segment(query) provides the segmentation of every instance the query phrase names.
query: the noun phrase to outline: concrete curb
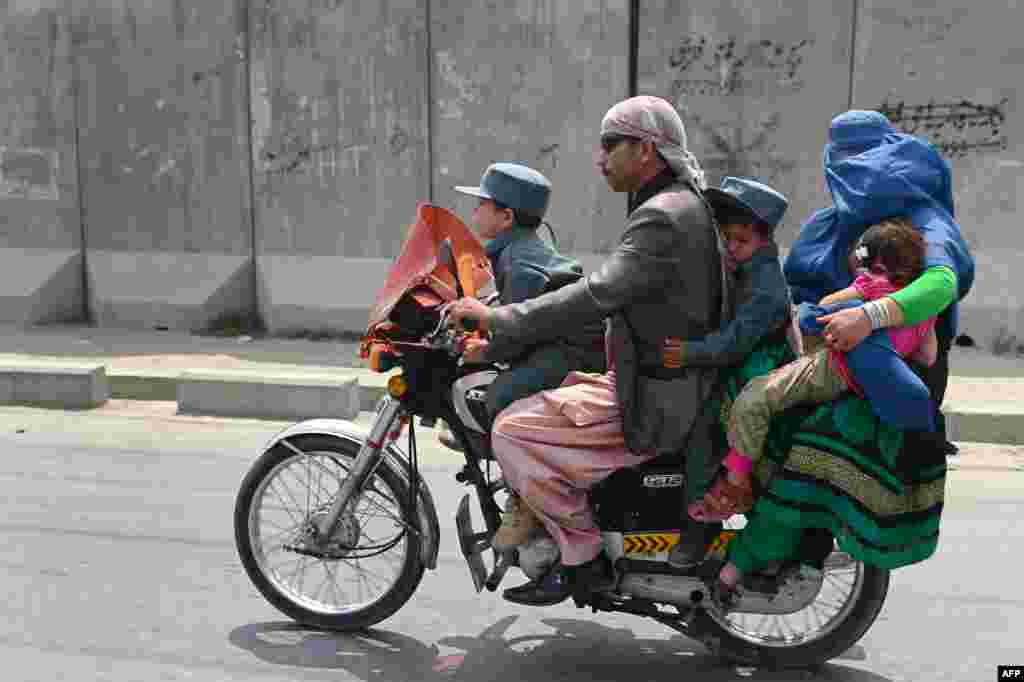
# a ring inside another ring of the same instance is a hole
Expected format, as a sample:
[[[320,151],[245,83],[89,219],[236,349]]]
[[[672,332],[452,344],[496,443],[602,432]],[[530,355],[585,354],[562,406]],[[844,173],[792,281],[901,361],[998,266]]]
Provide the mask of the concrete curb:
[[[180,413],[275,419],[303,419],[326,415],[346,419],[354,419],[360,413],[360,396],[358,379],[316,374],[257,374],[250,371],[226,370],[183,371],[177,381],[176,399]]]
[[[1018,405],[1016,410],[1007,410],[1006,406],[962,405],[951,404],[943,407],[943,411],[946,416],[947,434],[951,441],[968,441],[1012,445],[1024,445],[1024,407]]]
[[[241,369],[174,370],[169,369],[105,371],[103,364],[54,358],[30,358],[0,357],[0,403],[23,403],[75,409],[100,406],[109,398],[149,401],[178,401],[181,413],[273,419],[300,419],[329,416],[352,419],[361,411],[371,411],[385,391],[388,375],[357,368],[268,365],[253,364]],[[1001,395],[998,380],[951,377],[951,381],[981,381],[985,384],[967,384],[973,391],[962,392],[944,406],[950,440],[1024,446],[1024,406]],[[1004,400],[974,399],[982,390],[978,386],[991,388],[985,396],[1001,396]]]
[[[1005,402],[988,404],[951,402],[944,407],[950,440],[1012,445],[1024,445],[1024,406],[1016,406]],[[170,400],[177,399],[174,388],[177,380],[171,376],[115,375],[111,378],[115,398],[142,400]],[[386,391],[387,374],[374,373],[367,370],[352,369],[330,373],[355,380],[360,411],[371,411]],[[261,418],[255,409],[244,416]],[[331,413],[323,413],[315,416],[333,415]]]
[[[26,361],[6,361],[0,365],[0,404],[19,404],[52,407],[63,409],[88,409],[103,405],[110,397],[110,387],[104,365],[88,363],[66,363],[42,360]]]

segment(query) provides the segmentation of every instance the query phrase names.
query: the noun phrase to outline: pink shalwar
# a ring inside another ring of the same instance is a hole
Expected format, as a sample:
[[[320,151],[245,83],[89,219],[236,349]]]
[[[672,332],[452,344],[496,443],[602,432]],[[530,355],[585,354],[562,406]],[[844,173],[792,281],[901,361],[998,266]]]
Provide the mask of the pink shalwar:
[[[559,546],[563,565],[572,566],[587,562],[599,554],[604,540],[593,520],[587,497],[587,490],[620,468],[639,465],[652,457],[632,454],[625,448],[621,417],[616,398],[614,371],[604,375],[574,372],[569,374],[561,386],[515,402],[499,415],[493,428],[492,448],[508,485],[520,494],[522,500],[538,517]]]

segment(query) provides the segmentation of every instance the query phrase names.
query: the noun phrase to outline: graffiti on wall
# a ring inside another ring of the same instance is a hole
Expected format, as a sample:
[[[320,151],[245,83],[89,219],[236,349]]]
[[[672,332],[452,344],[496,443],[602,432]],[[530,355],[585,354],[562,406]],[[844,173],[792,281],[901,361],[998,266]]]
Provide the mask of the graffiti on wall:
[[[716,176],[755,176],[775,185],[780,179],[794,171],[797,166],[796,162],[780,156],[776,147],[771,141],[772,134],[778,129],[781,116],[776,112],[755,123],[751,132],[747,127],[730,122],[711,122],[696,114],[690,114],[691,125],[702,134],[708,145],[701,158],[706,170]]]
[[[362,175],[372,161],[372,146],[378,141],[374,138],[356,142],[339,138],[339,133],[332,127],[335,121],[329,98],[325,96],[311,97],[282,93],[274,133],[256,140],[257,148],[256,158],[258,175],[268,177],[301,174],[311,175],[323,186],[329,186],[343,174]],[[386,142],[388,148],[395,156],[403,153],[410,145],[409,134],[396,125],[390,133]]]
[[[814,39],[804,39],[791,44],[765,39],[742,42],[735,36],[726,36],[720,39],[710,38],[706,35],[692,33],[684,36],[669,55],[669,65],[674,74],[671,86],[673,97],[701,95],[745,95],[754,97],[800,90],[805,85],[799,74],[805,58],[804,53],[813,43]]]
[[[786,42],[763,38],[744,41],[733,35],[715,36],[693,33],[683,36],[667,58],[672,78],[670,88],[672,96],[703,144],[701,159],[709,173],[715,176],[735,175],[756,176],[777,184],[793,174],[798,163],[782,156],[772,140],[780,125],[781,115],[775,104],[777,96],[801,91],[806,86],[802,74],[807,52],[814,44],[814,38]],[[771,101],[770,108],[758,106],[757,110],[766,112],[756,121],[744,114],[750,107],[721,106],[721,97],[740,97],[746,100],[764,99],[766,104]],[[704,97],[715,103],[714,110],[737,115],[711,119],[700,115],[687,102],[695,97]]]
[[[1006,116],[1005,111],[1008,100],[1003,100],[993,105],[972,102],[966,99],[942,102],[930,101],[924,104],[909,104],[901,100],[894,102],[886,99],[879,108],[900,131],[926,138],[944,154],[952,158],[961,158],[971,155],[1005,150],[1009,147],[1007,137],[1003,132]]]
[[[13,148],[0,146],[0,198],[18,198],[36,200],[59,200],[59,190],[57,182],[58,168],[58,153],[54,150],[31,148]]]

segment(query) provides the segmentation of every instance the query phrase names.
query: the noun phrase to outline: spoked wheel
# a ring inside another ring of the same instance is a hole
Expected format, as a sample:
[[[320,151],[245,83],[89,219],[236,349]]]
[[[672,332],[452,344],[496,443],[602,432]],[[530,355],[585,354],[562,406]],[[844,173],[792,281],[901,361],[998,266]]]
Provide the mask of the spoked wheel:
[[[291,448],[281,443],[262,455],[247,474],[237,497],[234,517],[236,547],[249,577],[268,601],[288,616],[304,624],[338,631],[366,628],[389,617],[412,596],[425,571],[420,555],[420,530],[408,487],[385,460],[367,483],[357,502],[349,507],[326,542],[314,542],[316,523],[327,513],[358,451],[355,444],[328,436],[309,435],[290,439]]]
[[[883,605],[889,582],[889,572],[855,561],[843,552],[834,551],[826,560],[822,585],[814,601],[802,610],[786,615],[739,613],[724,613],[718,605],[709,606],[705,611],[704,629],[717,644],[721,655],[740,661],[776,667],[800,667],[818,665],[843,653],[859,640],[875,620]]]

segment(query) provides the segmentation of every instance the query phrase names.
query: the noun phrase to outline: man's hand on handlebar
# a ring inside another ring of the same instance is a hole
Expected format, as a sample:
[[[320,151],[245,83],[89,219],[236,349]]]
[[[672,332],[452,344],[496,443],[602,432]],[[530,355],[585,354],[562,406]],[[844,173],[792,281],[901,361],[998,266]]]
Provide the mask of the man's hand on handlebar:
[[[463,362],[467,364],[481,364],[485,362],[484,356],[488,346],[488,341],[473,337],[466,339],[462,354]]]
[[[452,303],[449,309],[449,325],[459,331],[479,331],[481,335],[486,335],[490,332],[492,312],[488,306],[474,298],[463,298]]]

